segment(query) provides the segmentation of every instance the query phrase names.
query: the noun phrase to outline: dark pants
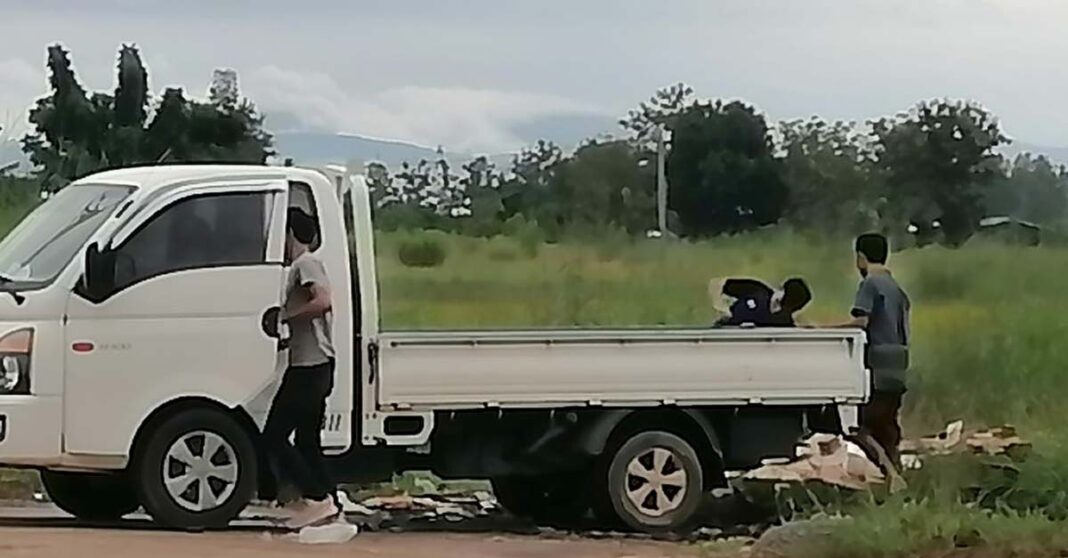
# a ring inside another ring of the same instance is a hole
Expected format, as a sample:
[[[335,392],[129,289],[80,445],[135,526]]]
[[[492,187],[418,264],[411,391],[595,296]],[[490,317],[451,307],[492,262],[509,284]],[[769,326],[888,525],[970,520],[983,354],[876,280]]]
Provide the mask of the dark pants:
[[[290,367],[285,373],[280,387],[273,400],[263,433],[264,448],[279,466],[279,474],[293,483],[305,498],[320,500],[333,495],[335,487],[327,472],[322,450],[320,430],[325,416],[326,400],[333,388],[334,378],[334,361],[320,365],[305,367]],[[289,442],[289,436],[295,432],[295,446]]]
[[[879,444],[896,467],[900,466],[898,449],[902,436],[898,418],[904,392],[899,390],[888,391],[882,390],[877,390],[872,393],[870,401],[860,409],[860,428]]]

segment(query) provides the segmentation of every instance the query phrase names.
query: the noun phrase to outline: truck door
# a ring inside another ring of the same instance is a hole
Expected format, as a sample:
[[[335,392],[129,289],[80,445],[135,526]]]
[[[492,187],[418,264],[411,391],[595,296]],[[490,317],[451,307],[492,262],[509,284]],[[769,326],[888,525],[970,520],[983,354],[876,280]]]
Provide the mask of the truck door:
[[[338,454],[348,449],[352,441],[351,431],[353,422],[354,342],[353,324],[355,312],[351,295],[351,284],[348,240],[339,193],[328,180],[290,181],[288,205],[317,218],[320,230],[318,237],[311,247],[312,252],[324,263],[331,286],[333,334],[336,362],[334,389],[328,399],[322,434],[323,450],[328,454]]]
[[[100,244],[113,253],[113,281],[104,293],[85,294],[76,289],[68,303],[65,336],[68,353],[65,384],[64,447],[68,454],[125,455],[140,424],[160,405],[185,398],[206,398],[230,406],[244,405],[273,381],[279,352],[278,314],[283,280],[284,219],[289,187],[284,181],[243,181],[181,187],[163,193],[129,218],[112,238]]]

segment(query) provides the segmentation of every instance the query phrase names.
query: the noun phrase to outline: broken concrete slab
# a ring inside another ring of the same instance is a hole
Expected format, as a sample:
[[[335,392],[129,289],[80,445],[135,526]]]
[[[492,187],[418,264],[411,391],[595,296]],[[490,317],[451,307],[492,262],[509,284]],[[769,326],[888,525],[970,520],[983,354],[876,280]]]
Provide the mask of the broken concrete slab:
[[[786,463],[779,461],[767,462],[762,466],[743,475],[743,480],[769,481],[779,483],[798,483],[814,481],[853,490],[862,490],[870,486],[885,483],[885,476],[878,466],[870,461],[862,449],[838,436],[827,434],[817,434],[805,441],[797,450],[797,458]]]
[[[969,452],[991,456],[1005,455],[1015,459],[1021,459],[1027,456],[1032,448],[1031,443],[1020,437],[1014,427],[1008,425],[971,431],[965,429],[963,421],[956,421],[951,423],[941,432],[935,435],[913,440],[906,440],[900,445],[904,460],[918,468],[923,457]]]

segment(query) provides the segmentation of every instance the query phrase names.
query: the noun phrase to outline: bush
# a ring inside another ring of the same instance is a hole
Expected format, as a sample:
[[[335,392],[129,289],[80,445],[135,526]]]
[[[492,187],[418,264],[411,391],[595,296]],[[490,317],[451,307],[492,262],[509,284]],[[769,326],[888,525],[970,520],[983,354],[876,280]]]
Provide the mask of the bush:
[[[536,222],[526,220],[522,215],[516,215],[508,220],[504,225],[505,232],[510,236],[516,238],[523,254],[530,259],[536,258],[545,239],[543,232]]]
[[[419,239],[403,241],[398,248],[398,259],[405,266],[419,268],[430,268],[442,265],[446,259],[447,255],[446,249],[441,242],[435,239]]]

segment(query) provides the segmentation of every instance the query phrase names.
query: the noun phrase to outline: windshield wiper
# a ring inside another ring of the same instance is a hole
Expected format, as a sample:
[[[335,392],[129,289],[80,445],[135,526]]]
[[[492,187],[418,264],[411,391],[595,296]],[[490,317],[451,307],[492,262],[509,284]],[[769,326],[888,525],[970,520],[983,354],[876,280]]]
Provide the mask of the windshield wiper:
[[[16,304],[21,306],[25,301],[25,297],[18,292],[14,290],[5,290],[12,298]],[[15,283],[13,279],[4,275],[0,275],[0,286],[7,285]]]

